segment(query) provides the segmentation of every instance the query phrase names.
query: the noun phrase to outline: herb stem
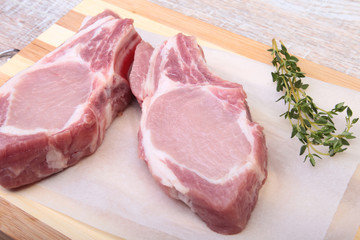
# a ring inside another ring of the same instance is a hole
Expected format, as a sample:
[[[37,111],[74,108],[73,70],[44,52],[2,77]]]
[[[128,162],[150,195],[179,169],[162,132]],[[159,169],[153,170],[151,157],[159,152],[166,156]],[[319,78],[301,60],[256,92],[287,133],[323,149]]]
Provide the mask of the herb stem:
[[[310,96],[307,95],[305,91],[309,85],[302,82],[305,75],[297,65],[298,60],[295,56],[291,56],[288,52],[284,44],[280,41],[281,47],[279,50],[276,40],[272,39],[272,49],[269,49],[273,57],[272,65],[277,69],[272,74],[273,82],[277,82],[277,92],[285,91],[284,95],[278,100],[283,99],[285,104],[287,104],[287,112],[281,115],[288,119],[293,129],[291,137],[296,136],[303,145],[300,150],[300,156],[307,150],[307,154],[305,160],[309,159],[311,164],[315,167],[315,157],[322,158],[318,155],[327,155],[332,157],[337,153],[347,150],[344,146],[350,145],[347,140],[355,138],[350,130],[355,123],[360,119],[358,118],[351,119],[352,115],[351,109],[343,103],[336,104],[334,108],[329,111],[317,107]],[[345,111],[347,115],[345,118],[346,122],[345,130],[341,133],[335,134],[336,129],[332,120],[333,116]],[[321,145],[328,148],[326,152],[322,152],[316,148]]]

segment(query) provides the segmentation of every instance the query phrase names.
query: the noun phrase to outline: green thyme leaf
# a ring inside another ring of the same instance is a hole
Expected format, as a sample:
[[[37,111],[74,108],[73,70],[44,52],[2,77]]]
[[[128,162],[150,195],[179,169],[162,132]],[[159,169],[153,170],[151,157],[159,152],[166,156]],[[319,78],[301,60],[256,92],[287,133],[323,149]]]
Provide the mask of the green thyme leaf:
[[[349,140],[356,137],[350,131],[354,124],[358,122],[359,118],[352,119],[353,113],[351,109],[342,102],[337,104],[329,112],[320,108],[314,103],[312,98],[306,94],[305,90],[310,86],[302,81],[305,75],[297,65],[299,59],[289,54],[284,44],[280,40],[281,48],[278,48],[276,40],[272,40],[272,48],[268,50],[271,54],[273,58],[272,63],[276,70],[271,75],[274,83],[276,83],[276,91],[285,93],[277,101],[283,100],[288,107],[288,111],[280,115],[289,120],[292,127],[291,138],[296,136],[303,145],[300,147],[300,155],[306,153],[304,161],[309,160],[312,166],[316,166],[316,158],[321,159],[320,155],[333,156],[346,150],[346,146],[350,145]],[[345,116],[346,126],[344,131],[336,135],[336,127],[334,126],[333,117],[345,111],[346,109],[346,118]],[[328,148],[326,152],[321,151],[317,148],[322,147]]]
[[[298,155],[302,155],[305,151],[307,147],[307,145],[302,145],[302,147],[300,149],[300,154]]]

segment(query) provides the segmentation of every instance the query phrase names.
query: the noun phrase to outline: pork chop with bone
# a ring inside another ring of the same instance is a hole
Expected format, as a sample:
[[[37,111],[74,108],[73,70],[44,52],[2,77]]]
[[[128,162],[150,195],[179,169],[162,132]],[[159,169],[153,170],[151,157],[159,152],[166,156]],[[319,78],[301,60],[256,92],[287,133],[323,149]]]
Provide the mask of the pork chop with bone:
[[[214,231],[224,234],[235,234],[244,229],[256,204],[259,191],[265,181],[267,174],[267,151],[263,129],[260,125],[252,121],[246,99],[246,95],[241,85],[223,80],[211,72],[206,65],[203,54],[194,37],[189,37],[182,34],[178,34],[155,49],[146,42],[141,42],[136,49],[134,62],[130,76],[130,84],[132,91],[141,105],[142,113],[139,134],[139,157],[145,160],[153,176],[168,195],[185,203]]]
[[[0,184],[6,188],[14,188],[35,182],[75,164],[81,159],[95,152],[102,142],[106,130],[114,118],[128,106],[132,96],[127,78],[129,68],[132,63],[135,49],[141,39],[134,29],[132,19],[122,19],[113,12],[107,10],[102,13],[86,20],[80,30],[72,37],[59,47],[25,70],[13,77],[0,88]]]

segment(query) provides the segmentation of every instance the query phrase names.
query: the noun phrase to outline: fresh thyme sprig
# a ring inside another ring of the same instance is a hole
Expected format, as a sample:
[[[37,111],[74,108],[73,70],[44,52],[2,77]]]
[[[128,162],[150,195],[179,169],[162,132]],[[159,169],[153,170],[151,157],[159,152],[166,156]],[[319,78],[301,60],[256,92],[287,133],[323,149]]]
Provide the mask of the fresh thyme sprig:
[[[287,104],[287,111],[281,115],[290,121],[292,128],[291,138],[296,136],[300,141],[303,144],[300,149],[300,155],[306,154],[304,161],[308,159],[314,167],[316,163],[315,157],[321,159],[320,155],[327,155],[331,157],[338,153],[346,150],[349,144],[348,140],[355,138],[350,130],[359,118],[351,119],[353,114],[351,109],[342,102],[335,105],[335,107],[329,111],[324,110],[316,106],[311,97],[307,95],[305,91],[309,85],[302,82],[305,75],[297,65],[298,59],[294,56],[290,55],[281,40],[281,49],[278,49],[277,42],[273,39],[272,44],[272,48],[268,50],[272,53],[273,59],[272,63],[277,71],[271,73],[273,80],[277,85],[276,90],[280,92],[284,91],[284,95],[276,101],[284,100],[284,103]],[[346,126],[343,132],[337,134],[332,118],[339,113],[346,111]],[[324,146],[327,151],[319,149],[319,146]]]

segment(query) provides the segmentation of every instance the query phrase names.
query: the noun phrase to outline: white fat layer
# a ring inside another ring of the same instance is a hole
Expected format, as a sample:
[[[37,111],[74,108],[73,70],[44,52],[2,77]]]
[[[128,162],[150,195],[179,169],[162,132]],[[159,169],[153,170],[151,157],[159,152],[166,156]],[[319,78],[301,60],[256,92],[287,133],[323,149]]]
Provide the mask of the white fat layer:
[[[105,129],[107,129],[110,125],[112,121],[112,114],[113,112],[111,103],[110,102],[106,105],[105,110]]]
[[[179,192],[177,194],[177,198],[186,204],[191,207],[192,210],[194,210],[192,207],[192,203],[188,195],[183,194]]]
[[[159,84],[158,88],[151,99],[151,104],[155,102],[157,99],[159,97],[174,90],[179,89],[180,84],[176,82],[170,80],[165,74],[161,74],[159,81]]]
[[[200,177],[213,184],[223,184],[247,171],[251,170],[255,172],[259,178],[260,183],[265,177],[265,173],[261,171],[261,167],[256,163],[255,154],[255,150],[253,147],[255,144],[255,140],[253,132],[257,125],[249,125],[249,121],[245,110],[239,114],[237,122],[249,142],[251,146],[251,152],[248,154],[245,165],[235,165],[229,170],[227,174],[220,178],[214,179],[209,178],[197,171],[177,162],[173,157],[155,147],[151,140],[151,130],[147,129],[145,125],[147,116],[143,116],[141,125],[142,129],[144,150],[154,175],[158,176],[161,180],[162,184],[169,187],[173,186],[180,192],[184,194],[183,188],[186,188],[179,181],[172,171],[168,168],[164,162],[165,159],[183,168],[193,172]],[[143,114],[148,112],[147,108],[155,102],[157,97],[162,95],[165,91],[157,91],[151,100],[151,104],[144,100],[143,107]],[[164,85],[168,84],[170,87],[164,87],[164,90],[166,89],[166,93],[176,89],[176,85],[171,86],[172,81],[164,81]]]
[[[33,134],[42,133],[44,132],[49,133],[58,131],[58,129],[51,129],[37,128],[29,130],[20,129],[16,127],[12,126],[3,126],[0,128],[0,132],[5,134],[18,135],[29,135]]]
[[[46,161],[48,165],[49,168],[54,169],[63,169],[67,167],[67,161],[68,159],[64,157],[64,155],[54,147],[50,147],[50,148],[46,155]]]
[[[87,104],[88,103],[83,103],[78,105],[73,113],[66,123],[62,129],[64,129],[66,128],[75,122],[79,120],[83,117],[84,109],[86,108]]]
[[[149,68],[144,85],[142,88],[143,89],[143,93],[148,93],[148,95],[150,95],[154,94],[155,88],[154,90],[155,85],[154,80],[155,82],[154,76],[155,78],[154,73],[156,60],[160,54],[162,59],[168,58],[167,57],[169,53],[169,51],[167,50],[171,49],[167,46],[172,45],[176,46],[175,45],[175,44],[171,42],[174,40],[170,39],[169,39],[164,48],[159,47],[154,49],[149,61]],[[161,76],[158,83],[158,89],[156,89],[156,93],[159,94],[159,89],[160,87],[164,89],[166,89],[163,85],[167,83],[168,82],[173,82],[167,78],[162,70],[161,75]],[[164,69],[164,68],[166,61],[162,61],[160,67],[160,69]],[[162,78],[164,77],[165,79]]]
[[[151,139],[151,131],[149,130],[142,131],[143,136],[142,143],[148,163],[151,168],[152,174],[159,177],[160,180],[163,185],[171,188],[172,187],[176,188],[181,193],[185,194],[190,190],[183,185],[175,175],[168,167],[165,161],[168,160],[174,162],[171,156],[164,152],[159,150],[153,146]]]
[[[149,63],[148,73],[147,73],[145,81],[143,84],[142,89],[142,95],[144,95],[144,93],[151,95],[154,93],[154,86],[155,88],[154,79],[154,73],[156,58],[159,53],[159,48],[155,48],[150,58]],[[144,97],[146,96],[141,96]]]
[[[61,45],[61,48],[58,48],[48,54],[43,58],[36,63],[35,62],[36,65],[41,64],[42,61],[55,54],[59,51],[64,51],[64,49],[76,39],[81,38],[82,36],[87,34],[93,30],[96,29],[94,32],[93,36],[94,38],[98,32],[99,34],[100,29],[101,29],[106,26],[107,22],[110,22],[116,20],[111,16],[107,16],[107,17],[100,19],[93,24],[87,27],[87,28],[80,31],[76,34],[71,37]],[[71,56],[68,55],[69,51],[74,53],[77,51],[73,51],[73,48],[69,49],[66,49],[66,52],[57,58],[57,61],[65,57],[67,58]],[[80,59],[78,55],[73,55],[75,56]],[[80,46],[83,44],[79,44]]]
[[[8,170],[14,174],[14,176],[11,176],[12,178],[19,176],[24,170],[27,166],[23,166],[19,168],[12,167],[8,167],[7,170]]]
[[[198,171],[188,167],[188,166],[178,163],[173,157],[162,151],[156,148],[151,141],[151,130],[143,130],[143,139],[142,143],[144,148],[145,156],[147,157],[148,163],[152,170],[152,173],[160,178],[163,185],[170,187],[174,187],[181,193],[185,194],[189,189],[182,185],[172,171],[168,167],[164,161],[167,160],[178,166],[183,169],[186,169],[194,173],[203,179],[213,184],[222,184],[227,182],[231,179],[241,174],[248,169],[254,168],[256,171],[261,173],[260,169],[255,169],[257,164],[253,164],[254,162],[253,155],[251,154],[248,156],[247,163],[241,166],[236,165],[230,169],[228,173],[221,178],[215,179],[209,178]]]
[[[14,85],[21,80],[21,78],[17,76],[14,76],[11,81],[7,81],[1,86],[0,91],[0,96],[4,96],[10,93],[10,102],[11,102],[14,89]],[[19,75],[20,77],[20,74]]]
[[[237,122],[239,126],[241,126],[242,131],[246,138],[249,142],[251,146],[251,151],[248,156],[247,163],[247,164],[251,164],[251,168],[255,171],[261,182],[265,177],[265,173],[261,170],[261,166],[260,165],[256,163],[256,159],[254,157],[256,154],[254,147],[255,145],[254,129],[255,131],[258,126],[259,125],[257,123],[253,125],[249,125],[249,121],[247,118],[247,113],[244,109],[240,114],[238,119]],[[232,171],[231,169],[230,174]]]
[[[245,171],[253,170],[259,178],[260,183],[265,177],[265,173],[261,170],[261,166],[258,166],[260,165],[256,163],[255,155],[255,151],[254,147],[255,143],[255,139],[253,133],[254,129],[258,126],[256,125],[249,125],[249,121],[247,118],[247,114],[245,110],[243,110],[239,115],[238,119],[237,120],[238,125],[241,127],[242,131],[249,143],[251,147],[251,151],[248,155],[246,160],[246,164],[242,166],[236,165],[231,168],[228,173],[222,178],[217,180],[218,185],[219,184],[224,183],[235,177],[240,175]]]
[[[85,24],[93,17],[91,16],[86,16],[83,20],[80,27],[81,29],[84,25],[85,27]]]

